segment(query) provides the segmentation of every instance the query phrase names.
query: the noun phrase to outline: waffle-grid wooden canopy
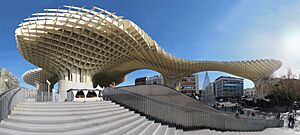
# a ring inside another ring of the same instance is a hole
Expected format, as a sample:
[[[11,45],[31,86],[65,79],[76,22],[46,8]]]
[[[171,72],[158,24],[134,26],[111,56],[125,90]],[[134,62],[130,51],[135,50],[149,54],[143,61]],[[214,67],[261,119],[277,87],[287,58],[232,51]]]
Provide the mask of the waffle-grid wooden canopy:
[[[221,71],[249,79],[256,83],[259,79],[270,76],[274,72],[281,67],[282,63],[277,60],[271,59],[244,61],[215,61],[193,60],[187,60],[175,57],[162,49],[151,37],[133,22],[115,14],[96,7],[89,9],[82,7],[64,6],[63,8],[53,9],[46,9],[41,13],[36,13],[24,20],[16,30],[16,37],[18,49],[24,58],[33,64],[43,69],[47,73],[55,76],[60,80],[66,80],[85,83],[92,82],[94,86],[107,86],[113,82],[120,83],[124,81],[124,77],[130,72],[141,69],[150,69],[162,73],[166,86],[174,87],[177,81],[190,74],[203,71]]]

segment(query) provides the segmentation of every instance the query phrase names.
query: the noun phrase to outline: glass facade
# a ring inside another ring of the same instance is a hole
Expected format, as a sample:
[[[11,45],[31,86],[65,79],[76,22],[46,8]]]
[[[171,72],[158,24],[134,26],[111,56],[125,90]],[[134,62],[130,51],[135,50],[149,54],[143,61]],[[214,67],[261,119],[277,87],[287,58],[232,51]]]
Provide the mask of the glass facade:
[[[218,98],[223,97],[225,98],[230,97],[239,97],[243,96],[244,83],[242,78],[230,77],[229,77],[222,76],[218,78],[213,82],[215,96]]]

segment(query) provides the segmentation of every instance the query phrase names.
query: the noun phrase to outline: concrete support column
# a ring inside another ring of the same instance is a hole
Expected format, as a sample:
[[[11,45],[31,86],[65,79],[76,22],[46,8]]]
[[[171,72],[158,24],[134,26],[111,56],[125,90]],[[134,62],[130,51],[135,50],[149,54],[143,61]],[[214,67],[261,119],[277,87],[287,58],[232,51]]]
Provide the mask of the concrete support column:
[[[86,81],[91,81],[91,77],[90,76],[86,76]]]
[[[51,93],[55,93],[54,88],[54,83],[51,83],[50,86],[50,91]]]
[[[39,82],[39,89],[38,90],[45,92],[49,91],[48,90],[48,82],[47,84],[46,80],[43,82]]]
[[[96,98],[98,102],[99,100],[99,91],[93,91],[96,93],[97,97],[98,98]]]
[[[92,85],[91,81],[90,83],[83,83],[70,81],[64,80],[59,80],[58,82],[59,98],[59,102],[64,102],[67,98],[67,91],[70,89],[91,89],[93,88]]]
[[[51,84],[50,81],[46,80],[45,83],[46,81],[47,88],[46,93],[47,91],[47,101],[50,101],[50,96],[51,86],[50,88]]]
[[[75,101],[76,95],[78,91],[76,90],[77,91],[74,90],[72,91],[73,95],[73,101]]]
[[[93,87],[92,82],[91,80],[88,72],[84,70],[80,70],[79,68],[74,68],[75,67],[71,68],[66,68],[65,72],[61,74],[64,74],[64,77],[60,78],[60,79],[58,82],[59,100],[59,102],[62,102],[66,100],[67,98],[67,91],[70,89],[92,89]]]
[[[40,82],[35,82],[35,86],[37,90],[37,101],[49,101],[50,99],[50,86],[49,81],[45,80]]]
[[[52,89],[52,101],[55,102],[56,102],[56,100],[55,95],[56,95],[54,91],[54,89]]]
[[[87,90],[83,90],[84,95],[85,97],[84,96],[84,101],[86,101],[87,95],[89,91]]]

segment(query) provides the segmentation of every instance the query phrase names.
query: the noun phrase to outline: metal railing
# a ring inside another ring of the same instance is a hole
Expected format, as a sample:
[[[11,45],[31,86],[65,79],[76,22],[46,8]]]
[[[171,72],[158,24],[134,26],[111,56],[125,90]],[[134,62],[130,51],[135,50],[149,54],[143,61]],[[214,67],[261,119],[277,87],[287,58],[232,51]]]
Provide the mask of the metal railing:
[[[36,102],[54,102],[58,101],[58,95],[55,93],[44,91],[35,91],[36,93],[36,98],[35,96]]]
[[[8,116],[14,108],[15,107],[16,107],[19,102],[27,101],[28,102],[51,102],[57,101],[59,95],[47,92],[39,91],[23,88],[15,88],[5,91],[5,92],[0,94],[0,121],[4,119],[8,118]]]
[[[103,92],[104,99],[113,101],[140,114],[145,116],[149,119],[173,127],[186,130],[205,129],[203,128],[214,129],[224,131],[260,131],[266,128],[279,127],[283,126],[283,120],[253,119],[237,118],[233,117],[217,112],[213,112],[205,111],[194,108],[176,105],[171,103],[163,102],[150,98],[127,91],[115,88],[106,88]]]
[[[15,89],[11,89],[5,92],[0,94],[0,121],[4,119],[8,118],[8,116],[14,108],[15,107],[16,107],[19,102],[25,101],[25,90],[24,90],[21,88],[13,88]]]
[[[53,102],[57,101],[58,95],[56,93],[44,92],[46,91],[32,90],[29,89],[24,91],[26,91],[26,101],[33,102]]]

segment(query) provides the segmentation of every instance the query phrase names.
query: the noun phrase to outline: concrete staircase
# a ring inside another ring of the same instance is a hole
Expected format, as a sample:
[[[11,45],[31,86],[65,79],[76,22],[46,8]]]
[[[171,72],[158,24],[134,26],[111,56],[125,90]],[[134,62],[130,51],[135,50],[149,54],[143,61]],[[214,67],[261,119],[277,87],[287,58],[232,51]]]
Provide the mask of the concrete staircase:
[[[70,135],[96,135],[100,134],[123,135],[182,135],[184,134],[182,130],[177,130],[148,120],[144,117],[109,101],[103,101],[101,102],[88,102],[84,103],[74,102],[66,102],[62,103],[48,102],[39,103],[35,102],[24,102],[19,104],[12,112],[8,119],[4,120],[0,124],[0,135],[63,135],[61,134]]]

